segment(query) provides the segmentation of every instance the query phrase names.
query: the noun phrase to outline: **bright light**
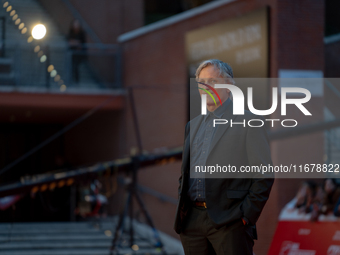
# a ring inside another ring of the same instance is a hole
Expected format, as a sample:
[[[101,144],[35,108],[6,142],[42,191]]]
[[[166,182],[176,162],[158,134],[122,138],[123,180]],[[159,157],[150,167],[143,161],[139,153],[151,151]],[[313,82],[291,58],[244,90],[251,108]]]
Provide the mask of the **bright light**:
[[[105,230],[105,232],[104,232],[106,236],[111,237],[112,236],[112,232],[109,230]]]
[[[23,23],[21,23],[18,28],[20,29],[20,30],[24,28],[25,24]]]
[[[32,35],[34,39],[39,40],[43,38],[46,34],[46,27],[44,25],[40,24],[36,25],[32,30]]]
[[[50,75],[52,78],[56,76],[57,75],[57,71],[56,70],[52,70],[50,74]]]
[[[131,247],[134,251],[138,251],[139,250],[139,246],[137,244],[133,244],[135,245],[131,245],[133,246]]]
[[[65,84],[64,84],[60,86],[60,91],[63,92],[65,91],[67,87],[66,86]],[[85,198],[85,200],[86,200],[86,199]]]
[[[61,79],[60,75],[56,75],[54,79],[55,82],[57,82]]]
[[[35,54],[36,53],[40,51],[40,46],[38,44],[34,49]],[[52,68],[52,70],[53,70],[53,69]]]
[[[49,65],[47,69],[47,70],[49,73],[53,71],[54,70],[54,66],[53,65]]]
[[[46,55],[42,55],[44,56],[41,56],[40,61],[42,63],[46,61],[47,60],[47,56]]]

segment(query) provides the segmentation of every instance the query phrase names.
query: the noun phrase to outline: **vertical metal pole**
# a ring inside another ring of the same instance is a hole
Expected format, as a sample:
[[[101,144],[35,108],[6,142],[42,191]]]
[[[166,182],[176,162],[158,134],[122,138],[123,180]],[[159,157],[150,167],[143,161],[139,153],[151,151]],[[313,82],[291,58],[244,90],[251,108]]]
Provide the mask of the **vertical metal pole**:
[[[70,85],[74,84],[73,83],[73,63],[74,65],[73,60],[73,50],[69,49],[67,51],[67,63],[66,61],[67,69],[67,76],[66,74],[67,79],[66,82]]]
[[[132,171],[132,182],[130,188],[131,195],[130,214],[130,247],[135,244],[134,243],[134,234],[132,222],[133,218],[133,197],[136,196],[137,174],[137,173],[139,166],[139,158],[138,156],[134,156],[132,160],[133,160]],[[133,93],[133,89],[130,87],[128,91],[131,108],[133,116],[134,127],[138,145],[138,154],[141,154],[143,150],[142,147],[141,136],[139,130],[138,120],[136,110],[134,98]]]
[[[327,162],[328,164],[331,163],[331,159],[332,155],[331,157],[332,152],[332,148],[331,148],[332,146],[331,141],[332,143],[331,138],[331,130],[328,130],[326,131],[327,135],[327,144],[328,142],[327,146],[328,144],[327,148],[328,146],[327,151]]]
[[[133,90],[130,86],[128,90],[129,98],[130,102],[133,116],[133,120],[134,124],[135,132],[137,140],[137,143],[139,151],[138,154],[141,154],[143,150],[142,151],[142,147],[141,136],[140,135],[138,122],[136,110],[134,98],[133,94]]]
[[[117,88],[120,88],[122,85],[122,52],[122,47],[120,46],[119,45],[115,55],[116,60],[115,63],[116,67],[116,71],[115,78],[116,78],[114,86]]]
[[[16,47],[14,48],[15,52],[15,55],[14,60],[16,64],[11,66],[11,69],[14,65],[15,75],[15,86],[19,85],[23,85],[24,84],[20,84],[21,78],[22,60],[21,62],[22,54],[22,49],[20,47]]]
[[[133,179],[130,185],[131,198],[129,206],[129,213],[130,227],[129,231],[130,237],[130,249],[133,245],[134,243],[134,239],[133,222],[133,198],[135,194],[135,183]],[[135,166],[133,166],[132,173],[132,178],[135,179],[136,171]]]
[[[5,21],[6,23],[6,18],[4,17],[0,18],[2,19],[2,46],[1,53],[1,57],[4,57],[5,55],[5,37],[6,25]]]
[[[46,61],[46,71],[45,69],[46,73],[46,88],[50,88],[50,74],[47,69],[49,67],[50,63],[50,54],[49,47],[47,44],[45,47],[46,54],[45,52],[47,58]]]
[[[70,188],[70,221],[75,221],[75,217],[76,201],[76,187],[77,186],[73,185]]]

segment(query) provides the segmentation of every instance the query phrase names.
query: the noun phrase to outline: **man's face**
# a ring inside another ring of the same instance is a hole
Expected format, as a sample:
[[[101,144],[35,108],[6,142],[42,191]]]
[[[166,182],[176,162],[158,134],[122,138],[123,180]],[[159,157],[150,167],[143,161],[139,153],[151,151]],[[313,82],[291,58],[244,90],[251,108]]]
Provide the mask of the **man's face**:
[[[219,70],[215,69],[214,65],[210,65],[202,69],[198,77],[198,82],[201,82],[209,85],[213,87],[213,89],[215,84],[223,84],[227,83],[226,79],[219,75]],[[207,110],[211,112],[215,110],[221,105],[217,96],[217,95],[206,86],[202,85],[203,84],[198,83],[199,88],[202,88],[210,92],[213,96],[216,102],[216,106],[213,100],[204,90],[200,89],[199,90],[199,91],[201,98],[203,94],[207,94]],[[220,97],[222,103],[226,101],[228,99],[230,90],[223,88],[217,88],[216,91]]]

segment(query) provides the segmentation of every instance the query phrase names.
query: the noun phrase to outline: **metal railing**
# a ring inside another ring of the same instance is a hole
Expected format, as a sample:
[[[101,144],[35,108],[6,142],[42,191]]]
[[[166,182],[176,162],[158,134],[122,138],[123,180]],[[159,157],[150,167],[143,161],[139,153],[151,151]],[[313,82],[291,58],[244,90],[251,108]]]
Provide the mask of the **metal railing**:
[[[82,45],[82,50],[71,50],[67,43],[53,44],[39,44],[34,45],[25,43],[11,42],[7,42],[6,52],[5,57],[12,59],[11,73],[5,78],[0,75],[0,85],[7,85],[20,87],[58,89],[62,84],[70,88],[108,89],[118,88],[121,87],[121,52],[119,46],[112,44],[90,43]],[[50,73],[47,68],[53,64],[53,68],[56,72]],[[79,79],[74,78],[78,72]],[[42,59],[42,55],[47,57]],[[7,81],[12,79],[12,82]]]
[[[1,52],[0,53],[0,57],[4,57],[5,51],[5,42],[6,26],[6,17],[2,16],[3,17],[0,17],[1,24],[0,29],[1,27],[1,37],[0,48]]]
[[[325,161],[329,164],[334,163],[340,164],[340,128],[333,128],[335,129],[327,130],[325,132],[325,148],[326,154],[327,156]]]
[[[325,141],[325,163],[331,164],[334,163],[340,163],[340,127],[333,127],[335,128],[328,129],[324,131]],[[329,81],[325,79],[325,84],[327,88],[331,91],[333,95],[337,96],[340,100],[340,91]],[[325,107],[324,112],[325,120],[332,121],[336,119],[336,118],[329,109]]]

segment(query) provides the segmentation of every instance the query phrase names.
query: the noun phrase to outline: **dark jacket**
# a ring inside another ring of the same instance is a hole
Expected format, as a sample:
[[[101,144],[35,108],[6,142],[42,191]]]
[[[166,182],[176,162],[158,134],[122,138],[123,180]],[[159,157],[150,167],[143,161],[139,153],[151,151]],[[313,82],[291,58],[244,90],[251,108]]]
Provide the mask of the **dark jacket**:
[[[228,174],[222,173],[225,178],[210,178],[214,175],[206,175],[206,179],[205,183],[207,211],[209,216],[218,228],[243,217],[247,218],[250,225],[255,225],[268,198],[274,179],[272,174],[265,175],[258,173],[243,175],[238,179],[233,177],[240,177],[238,173],[232,174]],[[222,125],[218,125],[209,150],[206,165],[210,166],[218,164],[220,166],[236,166],[238,170],[242,166],[256,166],[272,164],[269,143],[267,133],[265,127],[249,127],[247,123],[249,119],[264,119],[245,110],[245,115],[233,115],[232,112],[233,107],[231,103],[223,117],[228,120],[228,124]],[[201,115],[188,122],[185,129],[185,138],[182,159],[181,175],[179,179],[179,187],[178,189],[179,201],[177,208],[174,228],[177,233],[180,233],[191,203],[187,196],[189,172],[190,166],[190,144],[194,137],[203,118]],[[246,128],[241,125],[234,125],[230,128],[230,118],[235,122],[241,122],[246,121]],[[256,230],[254,234],[256,237]]]

